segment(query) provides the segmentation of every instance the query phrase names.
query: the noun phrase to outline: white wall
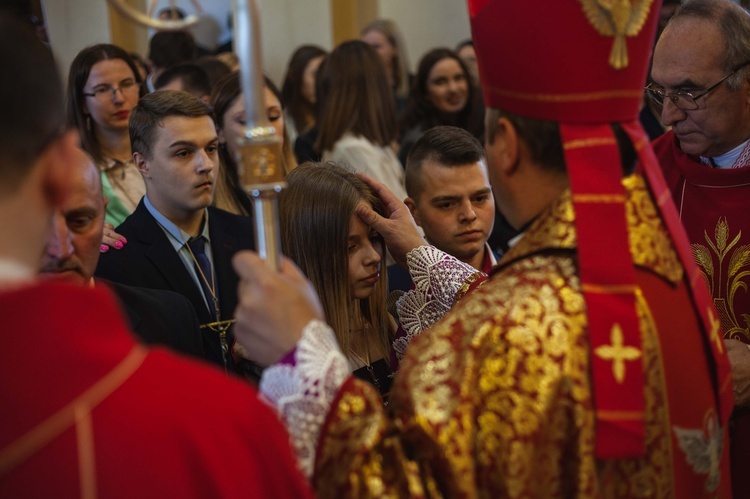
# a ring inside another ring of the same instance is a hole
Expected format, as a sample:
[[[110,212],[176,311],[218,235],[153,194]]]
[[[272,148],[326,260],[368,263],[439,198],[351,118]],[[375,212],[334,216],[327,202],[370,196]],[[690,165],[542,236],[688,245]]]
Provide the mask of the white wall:
[[[87,46],[99,43],[110,43],[110,31],[108,9],[107,4],[102,0],[45,0],[43,4],[49,39],[64,82],[67,78],[68,69],[72,61],[80,50]]]
[[[280,88],[282,84],[289,58],[294,50],[299,46],[305,44],[313,44],[318,45],[327,50],[332,49],[332,32],[330,0],[259,0],[262,24],[261,26],[264,64],[264,70]]]
[[[303,44],[317,44],[327,50],[332,49],[331,0],[259,0],[261,15],[261,28],[265,71],[280,86],[289,58],[296,47]],[[468,16],[465,0],[378,0],[378,16],[392,19],[397,22],[404,35],[412,71],[423,54],[431,48],[439,46],[453,47],[458,42],[470,36]],[[45,12],[51,43],[64,75],[77,52],[90,44],[111,42],[108,9],[105,0],[44,0]],[[205,13],[214,16],[222,27],[226,24],[226,14],[231,8],[231,0],[201,0]],[[178,0],[174,3],[189,13],[195,12],[189,0]],[[169,0],[159,0],[156,9],[169,5]],[[230,35],[227,30],[221,34],[222,41]]]
[[[416,67],[421,57],[432,48],[441,47],[454,48],[456,44],[470,37],[470,28],[467,5],[465,0],[380,0],[378,13],[381,18],[389,18],[395,21],[401,29],[407,48],[412,72],[416,72]]]

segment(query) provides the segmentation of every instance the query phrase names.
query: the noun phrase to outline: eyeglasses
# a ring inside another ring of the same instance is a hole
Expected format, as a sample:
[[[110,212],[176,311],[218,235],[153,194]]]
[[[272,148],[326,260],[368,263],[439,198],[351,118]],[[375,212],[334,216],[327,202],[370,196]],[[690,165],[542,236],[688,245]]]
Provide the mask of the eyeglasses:
[[[739,66],[716,83],[704,90],[696,93],[687,91],[679,90],[675,92],[668,92],[652,87],[653,82],[648,84],[645,88],[646,93],[651,100],[660,106],[664,106],[664,99],[667,98],[680,110],[694,110],[699,108],[698,99],[706,95],[715,89],[727,79],[749,64],[750,60]]]
[[[84,96],[89,97],[93,97],[100,101],[105,101],[108,99],[113,99],[115,96],[117,91],[120,91],[123,95],[127,92],[137,91],[138,87],[138,83],[133,79],[126,79],[119,84],[119,86],[101,85],[95,88],[92,93],[83,93]]]

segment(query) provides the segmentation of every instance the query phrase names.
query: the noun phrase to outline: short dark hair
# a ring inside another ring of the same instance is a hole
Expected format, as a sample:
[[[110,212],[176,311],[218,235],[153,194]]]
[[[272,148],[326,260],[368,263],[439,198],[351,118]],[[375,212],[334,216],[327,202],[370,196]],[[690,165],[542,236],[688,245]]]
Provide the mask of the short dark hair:
[[[233,71],[223,62],[215,56],[202,56],[195,63],[204,70],[208,78],[210,87],[212,91],[220,80]]]
[[[186,62],[167,68],[155,81],[155,89],[158,90],[175,80],[180,79],[182,83],[183,90],[194,95],[199,98],[211,94],[211,86],[205,70],[196,63]]]
[[[165,119],[172,116],[179,116],[195,118],[203,116],[209,116],[215,122],[211,108],[195,96],[184,92],[169,90],[162,90],[148,94],[141,99],[138,104],[131,112],[129,124],[129,129],[131,144],[131,149],[133,153],[137,152],[150,159],[152,155],[152,146],[156,136],[156,128],[162,125]]]
[[[0,64],[5,74],[0,80],[0,163],[0,193],[11,192],[23,181],[33,163],[52,141],[64,131],[65,125],[64,101],[61,80],[50,51],[27,25],[13,17],[0,15]]]
[[[424,180],[422,174],[424,161],[431,161],[446,167],[457,167],[477,163],[485,160],[485,154],[481,143],[470,133],[460,128],[451,126],[438,126],[428,130],[412,147],[407,158],[405,170],[405,185],[408,196],[415,199],[422,193],[424,186]]]
[[[532,160],[545,170],[552,172],[566,174],[567,170],[559,126],[557,122],[527,117],[514,114],[495,108],[487,108],[487,144],[492,144],[497,130],[497,120],[504,116],[511,122],[522,141],[526,144]],[[623,176],[631,174],[637,160],[637,154],[630,139],[619,123],[613,122],[611,126],[618,145]]]
[[[181,30],[175,31],[159,31],[152,36],[149,43],[149,58],[156,68],[166,68],[184,62],[189,62],[194,60],[196,55],[196,45],[193,37],[189,32]]]

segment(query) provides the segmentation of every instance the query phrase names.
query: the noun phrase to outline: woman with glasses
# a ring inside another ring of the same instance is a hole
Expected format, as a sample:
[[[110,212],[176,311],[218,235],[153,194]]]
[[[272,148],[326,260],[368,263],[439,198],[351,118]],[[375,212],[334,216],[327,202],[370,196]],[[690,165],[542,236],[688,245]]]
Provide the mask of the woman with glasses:
[[[107,206],[106,221],[114,226],[119,225],[136,207],[145,193],[145,184],[132,159],[128,126],[130,112],[136,105],[140,96],[142,81],[136,65],[128,53],[119,47],[109,44],[98,44],[84,49],[77,55],[70,67],[67,89],[67,123],[79,131],[82,147],[94,159],[102,174],[103,194],[110,199]],[[117,241],[112,244],[117,248]]]

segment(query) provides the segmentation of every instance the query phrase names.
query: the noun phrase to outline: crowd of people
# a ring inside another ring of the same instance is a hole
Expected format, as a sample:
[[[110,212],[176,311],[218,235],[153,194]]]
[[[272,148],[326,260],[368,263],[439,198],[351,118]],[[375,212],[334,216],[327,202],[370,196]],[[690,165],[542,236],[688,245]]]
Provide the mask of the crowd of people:
[[[394,20],[378,19],[331,50],[304,44],[291,54],[281,87],[265,75],[261,109],[279,143],[285,187],[278,196],[281,267],[273,270],[257,255],[253,200],[242,184],[245,101],[236,59],[203,54],[187,30],[154,33],[145,59],[107,42],[82,48],[61,79],[48,48],[25,22],[0,9],[0,64],[12,77],[0,77],[0,222],[12,236],[0,241],[0,306],[8,318],[0,372],[0,496],[335,497],[746,497],[750,490],[750,339],[750,229],[746,212],[750,186],[750,14],[730,0],[697,0],[633,3],[627,16],[612,5],[586,6],[576,0],[544,3],[548,15],[540,19],[531,1],[467,0],[473,39],[427,51],[412,71],[404,40]]]

